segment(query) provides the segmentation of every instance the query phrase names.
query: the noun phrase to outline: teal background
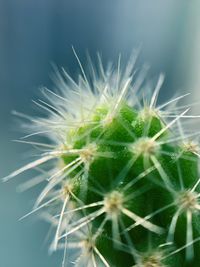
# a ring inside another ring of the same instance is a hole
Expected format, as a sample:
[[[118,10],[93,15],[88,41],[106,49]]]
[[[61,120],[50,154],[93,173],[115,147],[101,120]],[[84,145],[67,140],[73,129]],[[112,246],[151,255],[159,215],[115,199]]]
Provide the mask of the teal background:
[[[17,168],[28,162],[27,156],[28,146],[11,142],[24,134],[19,131],[19,124],[11,114],[11,110],[17,110],[24,113],[35,114],[34,107],[30,100],[39,97],[39,87],[43,85],[53,89],[51,78],[52,69],[51,63],[66,67],[74,78],[78,70],[78,66],[70,46],[74,46],[84,65],[87,50],[94,59],[96,51],[101,51],[104,61],[117,59],[118,53],[122,53],[125,62],[132,49],[141,45],[141,54],[139,62],[148,62],[151,66],[150,77],[154,77],[162,71],[166,74],[167,79],[162,92],[162,99],[173,95],[178,90],[182,93],[188,92],[188,83],[189,77],[188,70],[192,65],[190,58],[190,53],[195,36],[192,22],[199,16],[197,11],[199,7],[198,1],[176,0],[147,0],[66,0],[0,0],[0,177],[4,177]],[[24,180],[31,178],[31,172],[21,175],[7,183],[0,183],[0,267],[61,267],[61,253],[55,254],[49,257],[47,245],[44,241],[48,230],[48,225],[32,216],[24,221],[17,221],[20,217],[30,210],[40,189],[40,187],[19,195],[16,191],[17,185]]]

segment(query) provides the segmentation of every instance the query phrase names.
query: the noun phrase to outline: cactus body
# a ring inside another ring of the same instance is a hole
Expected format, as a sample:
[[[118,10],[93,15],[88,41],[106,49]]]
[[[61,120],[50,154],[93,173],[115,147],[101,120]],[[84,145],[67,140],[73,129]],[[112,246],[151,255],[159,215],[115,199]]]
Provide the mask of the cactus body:
[[[71,257],[75,262],[75,266],[101,267],[160,267],[199,266],[200,256],[200,248],[199,244],[200,236],[199,198],[200,194],[198,171],[198,145],[188,139],[196,134],[183,134],[182,122],[186,116],[187,111],[180,107],[166,110],[169,104],[177,102],[181,97],[175,99],[157,108],[156,104],[158,93],[163,81],[163,76],[161,75],[149,102],[142,103],[137,90],[138,85],[143,83],[141,72],[134,84],[132,75],[133,67],[131,61],[125,70],[121,71],[119,67],[113,71],[109,68],[105,72],[100,64],[100,78],[94,73],[90,82],[86,77],[84,71],[77,83],[65,72],[57,75],[62,91],[58,93],[47,90],[43,92],[49,102],[40,101],[36,104],[48,111],[47,117],[32,120],[31,129],[49,139],[46,143],[30,141],[30,143],[44,149],[41,158],[10,174],[6,180],[11,178],[29,169],[45,167],[39,177],[24,186],[28,188],[44,179],[46,185],[37,200],[33,211],[45,210],[44,217],[50,221],[56,228],[50,249],[55,250],[59,249],[70,250]]]

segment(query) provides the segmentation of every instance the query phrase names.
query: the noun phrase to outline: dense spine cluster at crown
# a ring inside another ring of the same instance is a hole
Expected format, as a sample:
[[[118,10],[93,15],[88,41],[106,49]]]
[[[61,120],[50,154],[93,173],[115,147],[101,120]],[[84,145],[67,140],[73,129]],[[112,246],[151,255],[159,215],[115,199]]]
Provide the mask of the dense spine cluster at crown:
[[[68,266],[66,261],[73,262],[75,267],[178,267],[199,266],[200,258],[200,183],[198,166],[199,162],[198,132],[189,132],[191,118],[196,118],[188,114],[188,107],[175,105],[186,95],[178,97],[158,106],[157,101],[158,95],[163,82],[163,75],[161,75],[150,97],[139,97],[147,93],[139,91],[140,87],[146,88],[145,76],[146,68],[137,73],[133,71],[135,60],[134,56],[125,68],[120,67],[120,58],[116,68],[110,65],[105,70],[100,60],[99,69],[95,70],[91,65],[91,77],[87,77],[75,52],[82,72],[76,83],[64,69],[57,77],[58,91],[43,90],[46,100],[39,100],[35,103],[45,111],[45,116],[37,118],[19,114],[27,120],[30,132],[18,142],[29,143],[38,148],[41,154],[39,158],[10,174],[5,180],[12,178],[25,171],[33,169],[39,172],[37,176],[21,185],[22,191],[42,182],[45,187],[38,197],[32,211],[23,217],[40,210],[41,215],[50,223],[54,230],[50,250],[55,251],[60,249],[64,251],[63,266]],[[43,137],[38,142],[38,135]]]

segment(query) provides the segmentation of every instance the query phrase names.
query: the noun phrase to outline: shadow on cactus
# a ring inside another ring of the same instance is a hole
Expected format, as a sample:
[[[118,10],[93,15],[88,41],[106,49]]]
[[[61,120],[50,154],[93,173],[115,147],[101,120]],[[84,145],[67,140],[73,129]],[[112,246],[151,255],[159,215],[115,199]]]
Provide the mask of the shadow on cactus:
[[[46,114],[37,118],[18,113],[26,121],[23,126],[31,131],[18,142],[30,144],[39,149],[41,155],[38,159],[15,171],[3,180],[8,180],[30,169],[36,169],[38,175],[20,186],[21,190],[26,190],[40,183],[44,184],[44,189],[38,197],[32,211],[23,218],[35,212],[40,211],[43,218],[48,221],[55,230],[50,250],[55,251],[60,249],[64,251],[62,266],[66,266],[69,262],[73,262],[75,267],[166,267],[199,266],[200,256],[200,206],[199,202],[200,192],[198,172],[199,148],[196,140],[200,132],[190,132],[190,118],[196,118],[188,114],[188,108],[184,106],[176,106],[178,102],[187,95],[177,97],[161,105],[157,105],[157,100],[164,78],[161,74],[150,97],[149,92],[146,88],[146,66],[139,72],[134,71],[137,53],[133,55],[125,68],[121,67],[120,56],[116,67],[110,64],[106,69],[99,59],[99,65],[96,69],[90,64],[90,75],[86,76],[77,54],[74,52],[82,72],[75,82],[64,69],[56,73],[56,83],[59,89],[52,91],[45,88],[41,90],[46,99],[35,102]]]

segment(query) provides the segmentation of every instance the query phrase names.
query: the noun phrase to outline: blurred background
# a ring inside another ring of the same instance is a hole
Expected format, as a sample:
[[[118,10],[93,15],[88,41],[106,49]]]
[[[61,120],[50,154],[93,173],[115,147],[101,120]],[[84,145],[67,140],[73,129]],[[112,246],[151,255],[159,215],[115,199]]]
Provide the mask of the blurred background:
[[[27,162],[27,152],[30,147],[11,142],[22,135],[19,131],[19,126],[10,112],[14,109],[24,113],[35,114],[31,100],[38,97],[40,86],[54,87],[51,80],[52,62],[59,66],[64,66],[74,76],[78,71],[78,66],[70,46],[74,46],[84,66],[86,62],[86,51],[94,58],[97,51],[101,52],[104,62],[111,60],[116,60],[119,53],[126,59],[133,49],[141,46],[140,62],[148,62],[151,67],[150,75],[157,76],[162,70],[166,75],[166,80],[161,93],[161,98],[167,98],[178,92],[182,94],[192,92],[191,101],[199,99],[200,72],[200,1],[176,0],[91,0],[0,0],[0,177],[4,177],[16,168],[21,166]],[[0,267],[61,267],[61,255],[55,254],[49,257],[45,239],[47,232],[47,223],[35,220],[34,216],[19,223],[18,219],[31,209],[39,189],[34,189],[22,194],[16,193],[16,187],[24,179],[32,177],[30,172],[4,184],[0,183]]]

